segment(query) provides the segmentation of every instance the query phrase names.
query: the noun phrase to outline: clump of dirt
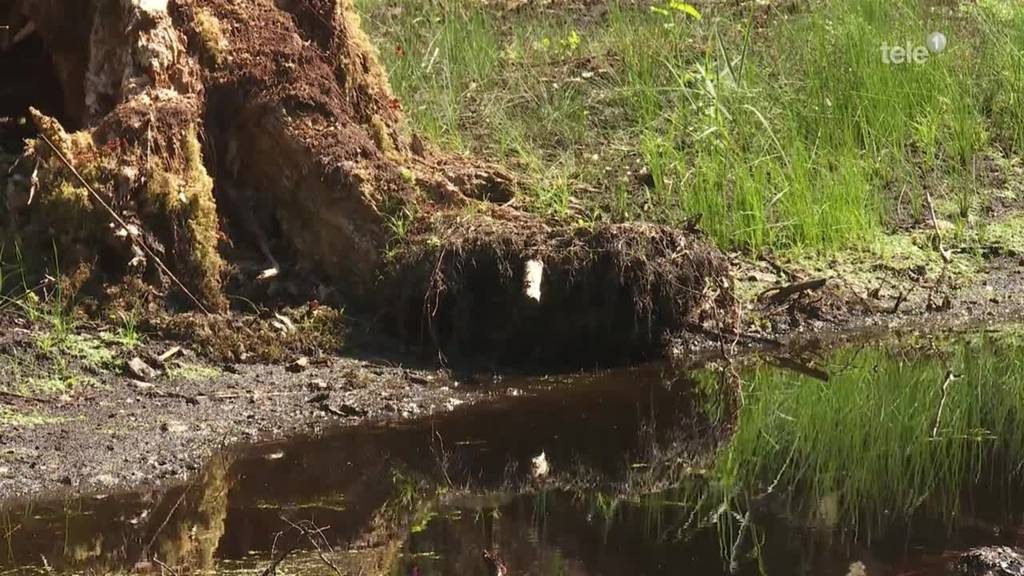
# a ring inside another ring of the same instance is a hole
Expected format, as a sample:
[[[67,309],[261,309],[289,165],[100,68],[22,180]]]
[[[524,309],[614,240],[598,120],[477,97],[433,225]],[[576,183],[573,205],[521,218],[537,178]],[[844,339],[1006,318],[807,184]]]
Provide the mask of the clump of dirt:
[[[393,258],[391,275],[399,280],[396,293],[387,293],[398,327],[408,339],[429,341],[451,359],[479,358],[499,363],[560,364],[600,359],[605,363],[640,359],[659,349],[665,336],[706,320],[721,325],[734,326],[735,306],[727,263],[720,253],[699,239],[677,230],[643,224],[566,227],[498,208],[483,211],[438,215],[427,232],[420,232]]]
[[[291,361],[302,356],[321,358],[329,351],[338,350],[343,345],[347,326],[340,311],[324,306],[311,306],[300,309],[261,314],[224,314],[212,316],[192,313],[169,315],[156,315],[145,320],[144,327],[172,340],[184,342],[202,352],[204,356],[217,361],[278,363]]]

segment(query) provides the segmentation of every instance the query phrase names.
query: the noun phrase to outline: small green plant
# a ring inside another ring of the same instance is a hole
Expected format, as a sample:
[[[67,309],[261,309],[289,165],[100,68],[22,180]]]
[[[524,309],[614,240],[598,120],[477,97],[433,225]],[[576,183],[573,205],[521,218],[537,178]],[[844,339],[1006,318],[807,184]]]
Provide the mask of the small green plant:
[[[2,406],[0,406],[0,428],[13,426],[18,427],[25,427],[38,426],[57,422],[61,419],[36,411],[22,411]]]
[[[387,225],[395,241],[403,241],[408,235],[415,217],[415,213],[413,209],[407,206],[403,206],[395,214],[385,214]]]
[[[569,33],[561,42],[563,48],[570,52],[576,51],[579,47],[581,42],[581,38],[577,30],[573,29]]]
[[[106,334],[104,339],[111,343],[121,347],[127,350],[132,350],[140,346],[143,340],[143,336],[139,330],[138,319],[134,313],[124,312],[119,312],[117,315],[120,321],[113,334]]]
[[[665,16],[671,16],[673,12],[677,12],[682,13],[699,20],[703,17],[700,12],[691,4],[677,0],[668,0],[663,6],[651,6],[650,10],[655,13]]]
[[[215,367],[192,362],[175,362],[168,370],[168,374],[171,378],[189,381],[209,381],[224,375],[223,371]]]

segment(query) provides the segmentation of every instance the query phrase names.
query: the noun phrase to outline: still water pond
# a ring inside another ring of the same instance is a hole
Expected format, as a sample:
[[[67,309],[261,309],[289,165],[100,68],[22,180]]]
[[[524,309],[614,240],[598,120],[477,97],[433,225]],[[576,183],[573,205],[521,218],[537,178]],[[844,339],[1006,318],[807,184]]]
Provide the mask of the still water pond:
[[[403,425],[354,427],[325,437],[262,445],[230,452],[212,460],[192,484],[169,489],[51,501],[0,503],[0,574],[69,573],[248,573],[307,574],[482,575],[502,573],[513,575],[795,574],[878,575],[943,574],[956,551],[980,544],[1021,544],[1024,509],[1021,457],[1024,452],[1024,343],[1017,330],[995,330],[969,336],[850,346],[827,354],[782,358],[684,373],[665,365],[521,383],[521,394]]]

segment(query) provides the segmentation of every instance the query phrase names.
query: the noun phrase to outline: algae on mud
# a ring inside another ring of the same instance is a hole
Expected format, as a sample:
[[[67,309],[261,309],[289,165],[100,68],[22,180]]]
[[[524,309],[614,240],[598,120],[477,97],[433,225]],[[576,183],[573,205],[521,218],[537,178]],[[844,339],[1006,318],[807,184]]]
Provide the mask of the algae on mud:
[[[323,438],[268,444],[233,453],[187,488],[93,499],[2,505],[4,526],[10,527],[9,554],[0,567],[37,566],[40,552],[57,572],[103,566],[114,570],[163,559],[151,545],[154,527],[166,524],[168,546],[181,533],[203,534],[180,568],[209,566],[220,573],[266,568],[277,532],[290,543],[289,523],[309,522],[323,529],[326,558],[347,571],[379,574],[487,574],[479,551],[489,550],[516,573],[665,574],[694,569],[710,574],[801,574],[846,573],[858,563],[870,573],[944,574],[949,552],[973,546],[1014,542],[1023,518],[1024,483],[1017,465],[1024,445],[1020,331],[1008,329],[950,338],[916,338],[853,346],[830,354],[817,366],[830,374],[828,382],[762,363],[741,369],[742,395],[721,394],[735,380],[731,369],[677,375],[667,365],[604,373],[566,382],[517,383],[524,395],[397,426],[351,428]],[[283,561],[282,570],[311,575],[326,568],[308,544]],[[529,460],[544,451],[553,471],[545,481],[531,478]],[[62,551],[39,546],[61,533],[69,544]],[[960,378],[943,390],[947,370]]]

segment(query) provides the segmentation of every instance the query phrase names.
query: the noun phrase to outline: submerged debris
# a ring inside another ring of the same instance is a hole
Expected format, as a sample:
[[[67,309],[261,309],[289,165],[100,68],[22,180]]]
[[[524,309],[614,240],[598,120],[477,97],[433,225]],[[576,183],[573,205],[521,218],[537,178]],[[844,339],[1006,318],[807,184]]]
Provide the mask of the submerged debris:
[[[964,553],[956,560],[955,567],[956,573],[961,576],[1024,576],[1024,555],[1012,548],[1004,546],[987,546],[970,550]]]
[[[545,452],[542,452],[531,460],[531,475],[534,480],[540,480],[548,476],[550,469]]]

